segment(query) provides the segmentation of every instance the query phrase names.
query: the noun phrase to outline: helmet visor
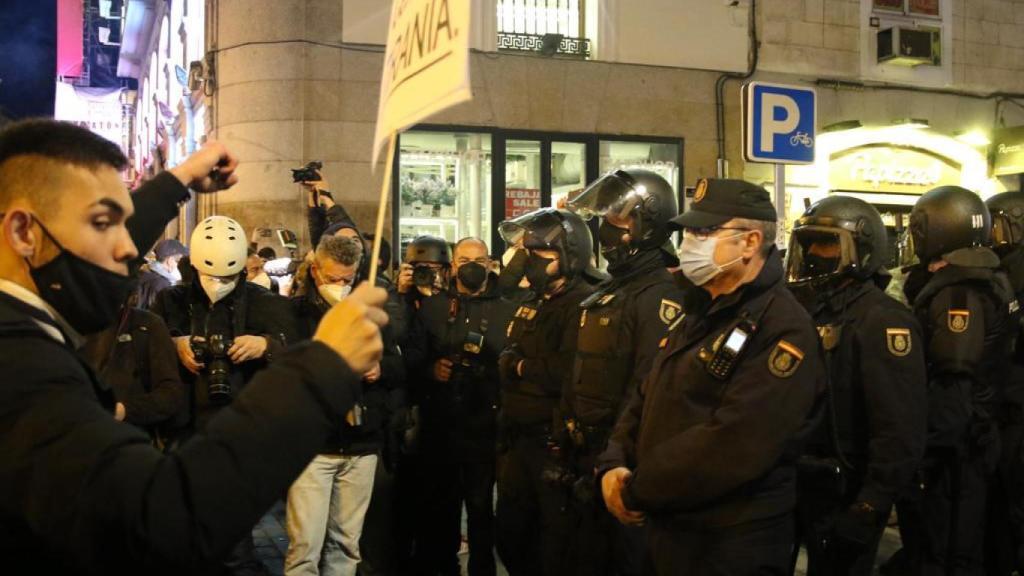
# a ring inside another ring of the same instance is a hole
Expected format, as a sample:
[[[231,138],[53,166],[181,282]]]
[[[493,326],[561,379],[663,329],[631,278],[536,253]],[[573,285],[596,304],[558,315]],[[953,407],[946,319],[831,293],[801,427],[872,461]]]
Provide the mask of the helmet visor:
[[[554,209],[548,208],[535,211],[501,223],[499,227],[499,233],[508,247],[532,249],[559,249],[558,239],[565,236],[565,227],[562,216]]]
[[[567,207],[581,216],[585,221],[597,216],[603,216],[610,213],[622,219],[627,218],[632,210],[642,202],[648,193],[643,184],[637,183],[633,177],[623,170],[615,170],[604,175],[594,182],[578,195],[567,203]]]
[[[837,277],[857,264],[856,247],[851,233],[844,229],[814,225],[798,227],[792,231],[786,258],[787,282],[793,284],[827,279]]]

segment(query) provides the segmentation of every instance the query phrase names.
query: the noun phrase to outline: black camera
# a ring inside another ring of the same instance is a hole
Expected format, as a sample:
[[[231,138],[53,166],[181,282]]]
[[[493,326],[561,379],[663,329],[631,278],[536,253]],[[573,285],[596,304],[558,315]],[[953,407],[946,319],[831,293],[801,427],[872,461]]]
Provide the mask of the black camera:
[[[437,271],[433,268],[427,265],[416,265],[414,267],[412,276],[414,285],[418,287],[433,287],[437,276]]]
[[[321,180],[321,176],[319,172],[323,166],[322,162],[318,161],[312,161],[302,168],[298,169],[291,169],[294,183],[316,181]]]
[[[205,340],[192,338],[190,342],[196,361],[205,365],[204,372],[207,377],[208,396],[211,403],[218,406],[230,403],[232,396],[232,387],[230,381],[231,361],[228,355],[228,350],[233,346],[233,341],[221,334],[212,334]]]

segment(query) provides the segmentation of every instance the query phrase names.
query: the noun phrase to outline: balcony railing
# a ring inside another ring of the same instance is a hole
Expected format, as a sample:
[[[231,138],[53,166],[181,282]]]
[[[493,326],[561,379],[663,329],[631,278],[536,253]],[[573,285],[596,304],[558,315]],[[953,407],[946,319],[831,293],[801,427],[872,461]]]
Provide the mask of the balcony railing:
[[[589,39],[585,38],[568,37],[558,34],[548,34],[542,35],[534,34],[498,32],[497,50],[504,51],[535,52],[547,55],[555,55],[570,56],[583,59],[589,58],[591,54],[591,44]]]

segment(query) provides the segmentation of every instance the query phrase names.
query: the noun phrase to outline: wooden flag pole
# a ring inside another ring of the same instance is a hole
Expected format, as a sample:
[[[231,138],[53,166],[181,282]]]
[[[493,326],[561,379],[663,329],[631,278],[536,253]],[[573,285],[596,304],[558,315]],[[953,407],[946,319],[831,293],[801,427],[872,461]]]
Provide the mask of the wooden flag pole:
[[[383,237],[383,230],[385,215],[387,211],[389,193],[391,186],[391,181],[397,136],[393,131],[389,136],[385,167],[382,182],[372,253],[369,276],[369,282],[371,287],[375,286],[378,274],[378,267],[380,250]]]

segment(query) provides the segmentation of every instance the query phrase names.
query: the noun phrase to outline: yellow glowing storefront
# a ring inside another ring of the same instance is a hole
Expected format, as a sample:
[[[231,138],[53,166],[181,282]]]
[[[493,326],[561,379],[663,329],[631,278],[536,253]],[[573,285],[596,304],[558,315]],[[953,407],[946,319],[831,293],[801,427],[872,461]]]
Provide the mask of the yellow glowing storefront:
[[[816,162],[809,165],[786,167],[786,233],[808,204],[832,194],[843,194],[863,199],[878,207],[890,232],[890,241],[894,249],[898,249],[899,235],[895,233],[907,224],[906,216],[919,196],[937,186],[958,185],[974,191],[984,198],[1006,190],[1002,182],[990,175],[986,140],[974,140],[973,144],[930,129],[922,125],[905,124],[885,127],[864,127],[820,133],[816,142]],[[895,266],[898,250],[893,250]]]

